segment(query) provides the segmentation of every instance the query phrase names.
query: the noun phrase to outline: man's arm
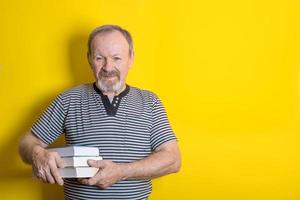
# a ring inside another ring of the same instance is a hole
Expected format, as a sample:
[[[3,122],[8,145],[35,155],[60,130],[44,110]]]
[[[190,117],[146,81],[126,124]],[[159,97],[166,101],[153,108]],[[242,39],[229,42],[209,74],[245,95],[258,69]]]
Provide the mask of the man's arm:
[[[46,148],[47,146],[46,144],[36,137],[33,133],[29,132],[27,132],[21,139],[19,145],[19,153],[23,161],[28,164],[32,164],[33,163],[32,159],[33,151],[35,148]]]
[[[117,164],[111,161],[106,161],[104,160],[100,161],[96,161],[90,160],[89,165],[94,167],[98,167],[99,169],[98,173],[93,177],[89,179],[80,179],[80,183],[88,185],[96,185],[101,188],[106,188],[121,180],[138,179],[149,179],[161,176],[172,173],[178,172],[181,166],[181,158],[176,139],[163,144],[156,149],[152,154],[145,158],[141,160],[135,162],[123,164]]]
[[[45,147],[49,146],[42,141],[31,132],[29,132],[20,140],[19,149],[19,153],[23,161],[27,163],[32,165],[34,175],[41,180],[46,183],[58,183],[59,185],[63,185],[63,180],[59,174],[57,167],[63,167],[63,161],[60,157],[57,152],[48,151]]]
[[[124,175],[123,179],[149,179],[159,177],[167,174],[174,173],[178,172],[181,166],[181,159],[176,139],[163,144],[156,149],[151,155],[142,160],[127,164],[125,164],[124,169]]]

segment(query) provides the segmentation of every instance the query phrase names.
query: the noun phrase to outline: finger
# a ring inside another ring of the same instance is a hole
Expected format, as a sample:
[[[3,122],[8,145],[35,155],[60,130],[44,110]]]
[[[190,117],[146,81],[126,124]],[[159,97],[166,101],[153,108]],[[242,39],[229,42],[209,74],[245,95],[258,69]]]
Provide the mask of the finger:
[[[55,182],[59,184],[59,185],[63,185],[64,183],[63,179],[62,178],[59,173],[58,169],[53,167],[50,168],[51,172],[51,173],[55,180]]]
[[[52,163],[51,161],[50,166],[49,164],[51,174],[54,178],[55,182],[59,184],[59,185],[63,185],[63,183],[64,183],[62,178],[59,173],[59,171],[57,167],[55,162]]]
[[[54,184],[55,183],[54,178],[53,178],[51,173],[50,170],[51,169],[47,169],[46,171],[45,169],[46,182],[49,183]]]
[[[80,179],[77,180],[82,184],[87,185],[89,185],[88,179],[84,178],[82,178]]]
[[[57,156],[55,156],[55,160],[58,167],[59,168],[64,168],[64,162],[62,158],[57,154]]]
[[[94,177],[90,178],[81,178],[77,179],[81,184],[88,185],[94,185],[98,184],[100,180],[99,176],[100,176],[99,172],[101,171],[99,169],[98,171]]]
[[[87,183],[88,181],[88,185],[94,185],[98,183],[99,181],[100,183],[100,180],[94,176],[95,177],[93,177],[89,179],[88,179]]]
[[[38,179],[44,183],[48,183],[46,176],[46,175],[42,177],[38,177],[40,178]]]
[[[47,180],[43,169],[38,169],[34,170],[36,172],[34,172],[36,177],[38,177],[36,178],[43,182],[46,183],[47,183]]]
[[[88,165],[92,167],[101,168],[105,167],[105,162],[100,160],[96,161],[96,160],[89,159],[88,161]]]
[[[98,170],[98,171],[95,176],[92,177],[87,180],[89,181],[87,181],[89,185],[101,184],[101,170]]]

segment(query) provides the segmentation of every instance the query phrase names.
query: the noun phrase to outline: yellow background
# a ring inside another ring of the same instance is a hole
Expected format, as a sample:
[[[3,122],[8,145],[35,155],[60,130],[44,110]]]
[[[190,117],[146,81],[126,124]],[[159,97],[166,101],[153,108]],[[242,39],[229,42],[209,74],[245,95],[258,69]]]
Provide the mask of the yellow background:
[[[20,161],[17,152],[18,140],[26,131],[54,97],[62,91],[84,82],[94,81],[86,59],[86,42],[89,32],[95,27],[106,23],[118,24],[126,28],[132,33],[135,44],[136,59],[128,78],[128,84],[154,91],[160,96],[167,110],[172,125],[178,137],[183,159],[182,171],[179,173],[154,180],[151,200],[178,199],[231,200],[293,200],[300,199],[300,138],[299,134],[300,108],[300,2],[296,0],[216,0],[208,1],[172,0],[168,1],[156,0],[143,0],[85,1],[67,0],[53,1],[29,0],[25,1],[1,0],[0,7],[0,118],[0,199],[62,199],[62,192],[59,186],[41,184],[37,181],[31,179],[31,168]]]

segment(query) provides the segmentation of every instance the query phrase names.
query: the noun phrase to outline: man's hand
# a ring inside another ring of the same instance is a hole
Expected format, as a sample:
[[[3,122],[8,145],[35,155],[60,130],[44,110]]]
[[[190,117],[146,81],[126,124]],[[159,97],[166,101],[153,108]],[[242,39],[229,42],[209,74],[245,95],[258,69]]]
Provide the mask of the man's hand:
[[[32,162],[33,172],[34,174],[37,178],[45,183],[49,183],[53,184],[56,183],[60,185],[63,185],[63,180],[59,173],[58,168],[62,168],[63,166],[63,160],[62,160],[57,152],[53,152],[46,149],[37,145],[33,148],[32,155]]]
[[[123,179],[123,170],[122,165],[113,162],[108,160],[101,160],[97,161],[93,160],[88,160],[88,164],[92,167],[100,168],[99,169],[99,170],[95,176],[91,178],[85,179],[79,179],[79,182],[86,185],[94,185],[99,187],[103,189],[105,189],[111,186],[115,183]]]
[[[181,164],[181,158],[178,146],[176,140],[171,140],[161,145],[151,154],[147,157],[140,160],[129,163],[119,164],[113,162],[108,160],[103,160],[97,161],[93,160],[89,160],[88,164],[93,167],[99,168],[99,170],[95,176],[91,178],[87,179],[79,179],[79,182],[86,185],[95,185],[103,189],[109,187],[115,183],[121,180],[147,180],[153,178],[159,177],[167,174],[174,173],[178,172],[180,168]]]

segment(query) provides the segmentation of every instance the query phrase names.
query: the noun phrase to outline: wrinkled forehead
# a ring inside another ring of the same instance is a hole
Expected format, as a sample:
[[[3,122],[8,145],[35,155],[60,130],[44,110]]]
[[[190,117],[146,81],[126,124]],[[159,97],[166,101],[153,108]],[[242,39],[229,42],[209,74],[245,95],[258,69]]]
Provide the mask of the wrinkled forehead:
[[[92,52],[93,54],[97,53],[106,54],[129,54],[129,45],[127,41],[123,35],[119,32],[117,31],[114,31],[110,32],[100,33],[95,36],[92,42]]]

